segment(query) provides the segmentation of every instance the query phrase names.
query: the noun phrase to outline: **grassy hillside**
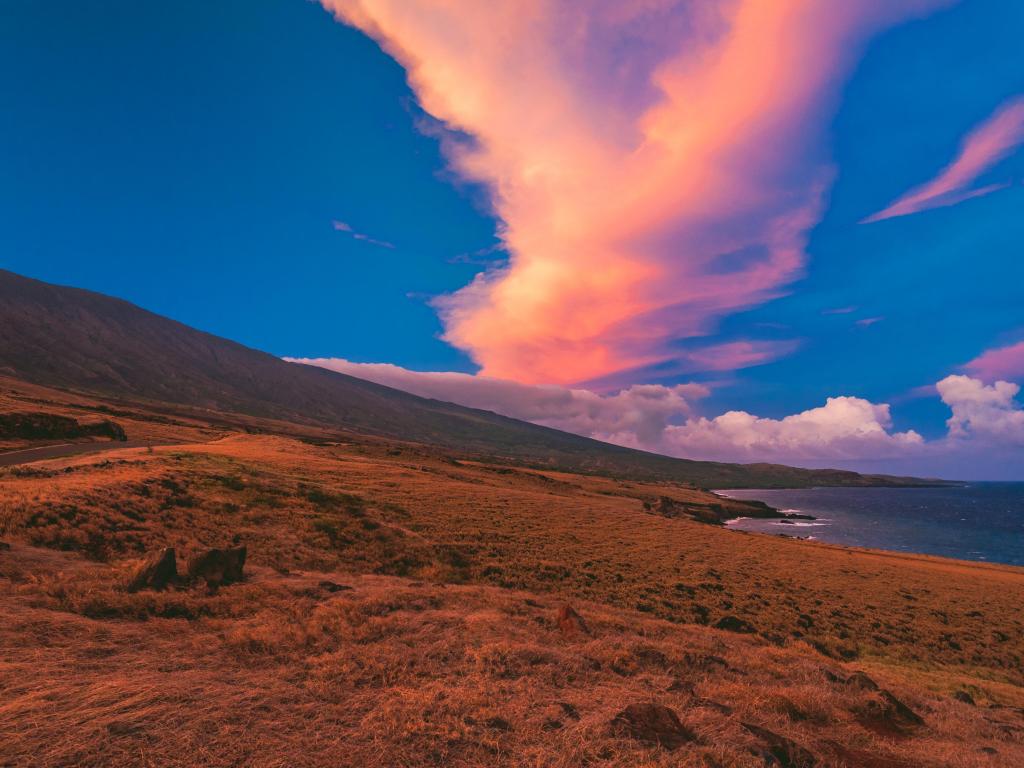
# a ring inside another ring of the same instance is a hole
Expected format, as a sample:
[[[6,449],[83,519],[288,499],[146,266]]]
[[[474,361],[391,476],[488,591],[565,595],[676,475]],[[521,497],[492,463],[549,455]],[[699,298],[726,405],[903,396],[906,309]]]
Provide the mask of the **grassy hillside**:
[[[281,437],[236,434],[204,442],[62,459],[0,470],[0,561],[0,690],[0,763],[18,766],[96,766],[205,765],[408,766],[872,766],[882,768],[1020,765],[1024,759],[1024,629],[1017,597],[1024,586],[1022,569],[839,548],[806,541],[744,534],[650,512],[643,503],[665,496],[687,503],[708,497],[692,488],[467,461],[420,447],[372,440],[320,446]],[[212,591],[198,585],[132,593],[124,587],[138,557],[169,545],[184,559],[202,549],[235,542],[249,547],[246,581]],[[624,727],[620,715],[632,704],[668,706],[680,720],[671,749]],[[581,613],[583,629],[560,619],[567,602]]]

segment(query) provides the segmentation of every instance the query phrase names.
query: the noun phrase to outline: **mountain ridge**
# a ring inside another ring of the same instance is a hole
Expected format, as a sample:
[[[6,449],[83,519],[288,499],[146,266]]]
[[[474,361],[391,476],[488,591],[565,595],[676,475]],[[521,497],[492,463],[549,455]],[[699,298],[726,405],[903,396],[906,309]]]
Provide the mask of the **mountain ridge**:
[[[422,397],[336,372],[288,361],[157,314],[121,299],[80,288],[55,285],[0,269],[0,373],[37,384],[342,429],[360,433],[430,444],[491,458],[553,468],[687,482],[706,487],[801,487],[811,485],[917,485],[942,483],[937,480],[861,474],[843,470],[813,470],[762,463],[745,465],[675,458],[614,445],[486,411]]]

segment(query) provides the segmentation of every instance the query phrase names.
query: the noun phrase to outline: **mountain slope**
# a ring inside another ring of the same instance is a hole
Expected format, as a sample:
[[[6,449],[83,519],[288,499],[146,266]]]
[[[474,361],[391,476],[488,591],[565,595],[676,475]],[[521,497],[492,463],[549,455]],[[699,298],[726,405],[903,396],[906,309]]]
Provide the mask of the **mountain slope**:
[[[423,398],[335,372],[292,363],[151,313],[123,300],[80,289],[51,285],[0,269],[0,372],[32,383],[310,424],[335,426],[365,433],[420,442],[497,458],[584,471],[601,471],[625,476],[686,481],[711,487],[900,484],[918,481],[833,470],[806,470],[768,464],[744,465],[683,460],[620,447],[483,411]]]

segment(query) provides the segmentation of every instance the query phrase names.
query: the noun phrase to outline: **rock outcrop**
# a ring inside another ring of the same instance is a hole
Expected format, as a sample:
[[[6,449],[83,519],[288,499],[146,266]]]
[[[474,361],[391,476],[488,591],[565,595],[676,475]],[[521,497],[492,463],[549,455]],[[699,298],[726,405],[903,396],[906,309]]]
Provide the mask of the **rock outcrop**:
[[[754,724],[743,722],[742,727],[761,741],[765,765],[776,765],[782,768],[814,768],[818,763],[817,758],[805,748],[793,741],[781,735],[770,730]]]
[[[112,440],[123,441],[127,440],[127,436],[123,428],[115,422],[108,420],[80,423],[76,419],[49,413],[34,412],[0,414],[0,437],[33,440],[58,439],[72,439],[86,437],[105,437]]]
[[[198,554],[189,561],[187,571],[187,578],[191,581],[203,579],[210,588],[216,588],[220,586],[237,582],[242,580],[247,551],[245,545],[238,547],[220,549],[218,548],[209,549]]]
[[[163,590],[177,580],[177,573],[176,556],[174,548],[165,548],[151,554],[140,564],[131,577],[127,585],[127,591],[135,592],[145,589]]]

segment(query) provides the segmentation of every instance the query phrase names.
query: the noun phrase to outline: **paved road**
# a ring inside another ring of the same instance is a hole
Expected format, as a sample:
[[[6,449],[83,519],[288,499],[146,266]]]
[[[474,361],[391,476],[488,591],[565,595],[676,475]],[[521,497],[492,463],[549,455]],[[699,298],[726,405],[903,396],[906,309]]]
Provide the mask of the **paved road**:
[[[127,441],[121,442],[112,441],[108,442],[82,443],[51,445],[0,453],[0,466],[7,466],[23,464],[49,459],[60,458],[69,456],[130,448],[146,447],[155,444],[147,441]]]

